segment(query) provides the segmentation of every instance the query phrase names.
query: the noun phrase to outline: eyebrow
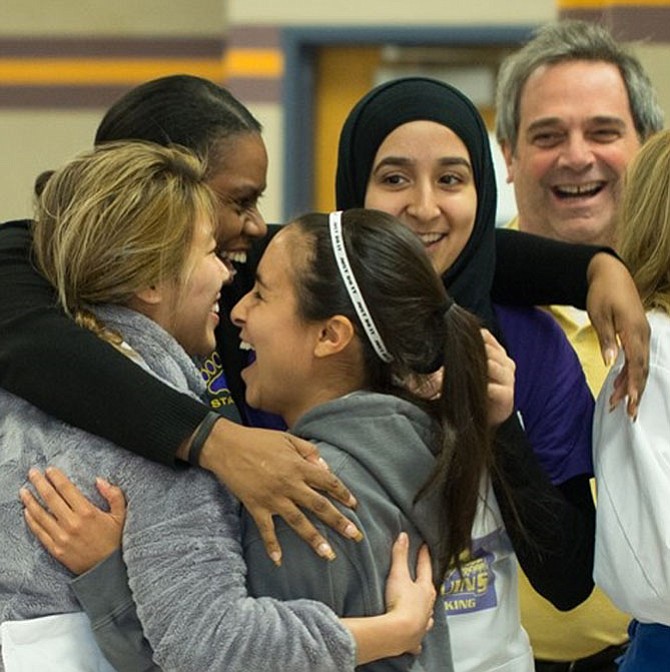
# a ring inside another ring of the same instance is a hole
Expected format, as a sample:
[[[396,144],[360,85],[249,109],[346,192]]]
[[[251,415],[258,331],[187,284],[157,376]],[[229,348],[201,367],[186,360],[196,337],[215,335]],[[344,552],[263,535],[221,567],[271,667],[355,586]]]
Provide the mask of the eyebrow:
[[[375,174],[380,169],[388,165],[395,166],[410,166],[415,163],[413,160],[406,157],[398,157],[390,156],[382,159],[373,169],[372,173]],[[442,157],[436,162],[441,166],[463,166],[470,170],[471,170],[471,165],[469,161],[462,157]]]
[[[560,117],[548,117],[536,120],[530,124],[527,129],[527,132],[531,132],[540,129],[560,125],[564,123]],[[625,122],[622,118],[606,115],[598,115],[587,119],[588,123],[605,124],[612,124],[620,128],[625,128]]]
[[[237,198],[245,198],[255,196],[257,197],[263,194],[268,185],[264,184],[260,186],[252,185],[241,185],[231,190],[232,195]]]

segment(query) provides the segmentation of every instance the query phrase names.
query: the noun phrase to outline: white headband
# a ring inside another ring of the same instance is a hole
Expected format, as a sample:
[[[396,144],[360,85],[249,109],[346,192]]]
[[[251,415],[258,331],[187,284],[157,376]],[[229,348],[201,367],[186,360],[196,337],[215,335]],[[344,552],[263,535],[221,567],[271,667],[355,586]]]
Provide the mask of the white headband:
[[[390,362],[394,359],[387,349],[375,325],[371,315],[360,291],[348,259],[342,233],[341,211],[330,212],[329,219],[329,227],[332,247],[340,274],[348,294],[366,334],[374,350],[381,360],[385,362]]]

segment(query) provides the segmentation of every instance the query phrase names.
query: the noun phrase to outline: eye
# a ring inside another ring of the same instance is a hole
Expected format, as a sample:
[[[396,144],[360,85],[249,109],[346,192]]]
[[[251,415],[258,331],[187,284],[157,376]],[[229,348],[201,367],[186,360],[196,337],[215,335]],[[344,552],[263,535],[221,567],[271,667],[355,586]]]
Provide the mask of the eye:
[[[453,187],[458,186],[466,182],[464,176],[454,173],[449,173],[440,177],[439,183],[448,187]]]
[[[378,177],[378,183],[385,186],[392,187],[397,187],[402,186],[408,183],[409,181],[407,177],[401,174],[396,172],[391,173],[383,174]]]
[[[613,128],[601,128],[603,129],[598,129],[591,133],[592,138],[597,142],[604,143],[604,144],[616,141],[621,135],[619,129]]]
[[[557,131],[545,131],[543,132],[539,132],[533,135],[531,139],[532,144],[542,148],[549,148],[557,145],[562,141],[564,134]]]
[[[254,286],[251,291],[250,294],[251,298],[257,301],[263,301],[263,296],[261,290],[258,285],[259,284],[254,284]]]

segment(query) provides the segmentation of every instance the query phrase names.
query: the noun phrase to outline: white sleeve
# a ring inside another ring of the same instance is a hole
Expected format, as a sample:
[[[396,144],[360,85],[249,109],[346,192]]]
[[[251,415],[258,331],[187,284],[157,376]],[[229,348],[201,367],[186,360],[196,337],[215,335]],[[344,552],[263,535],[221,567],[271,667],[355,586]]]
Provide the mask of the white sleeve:
[[[670,360],[660,357],[659,348],[653,349],[649,376],[637,419],[634,423],[628,418],[623,403],[610,413],[608,407],[614,379],[621,367],[619,362],[610,373],[598,399],[594,421],[594,464],[597,483],[597,520],[594,580],[619,608],[644,621],[670,624]],[[667,329],[661,329],[655,338],[669,337]]]

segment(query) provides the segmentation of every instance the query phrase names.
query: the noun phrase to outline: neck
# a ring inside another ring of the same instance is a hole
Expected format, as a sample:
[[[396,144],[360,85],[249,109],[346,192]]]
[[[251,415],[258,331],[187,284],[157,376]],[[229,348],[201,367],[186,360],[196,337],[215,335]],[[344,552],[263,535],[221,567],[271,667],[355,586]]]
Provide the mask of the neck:
[[[358,371],[355,375],[344,375],[342,371],[337,372],[331,369],[312,376],[313,385],[307,384],[303,387],[304,393],[301,398],[289,408],[283,410],[282,415],[289,428],[293,427],[302,416],[313,408],[351,393],[364,388],[364,380]]]

